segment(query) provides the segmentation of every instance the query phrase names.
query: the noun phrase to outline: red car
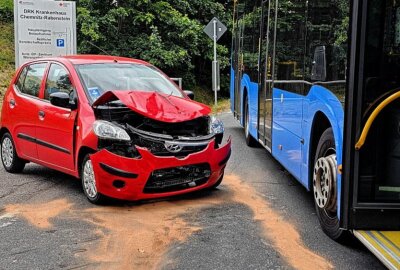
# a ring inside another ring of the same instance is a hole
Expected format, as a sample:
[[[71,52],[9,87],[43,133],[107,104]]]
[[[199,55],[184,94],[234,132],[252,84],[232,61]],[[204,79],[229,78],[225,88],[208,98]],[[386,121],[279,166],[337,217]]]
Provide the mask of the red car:
[[[210,108],[191,99],[192,92],[180,90],[168,77],[155,67],[143,61],[119,57],[81,55],[38,60],[27,63],[18,69],[5,95],[2,109],[0,130],[1,146],[1,159],[5,170],[11,173],[17,173],[22,171],[26,163],[33,162],[81,178],[84,192],[91,203],[101,203],[108,197],[129,200],[149,199],[175,195],[218,186],[222,181],[225,167],[230,156],[231,148],[230,138],[223,146],[223,127],[222,122],[210,116]]]

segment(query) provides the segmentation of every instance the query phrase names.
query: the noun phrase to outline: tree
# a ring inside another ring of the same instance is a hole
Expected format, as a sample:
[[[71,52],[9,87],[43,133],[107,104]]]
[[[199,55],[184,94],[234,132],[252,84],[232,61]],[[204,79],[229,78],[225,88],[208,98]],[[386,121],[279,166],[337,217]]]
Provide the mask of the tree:
[[[78,42],[78,52],[83,53],[100,53],[104,50],[110,54],[137,58],[145,60],[161,68],[170,76],[176,76],[183,77],[187,87],[192,87],[196,84],[210,84],[209,80],[211,72],[212,50],[212,42],[203,32],[204,27],[212,17],[216,16],[229,25],[231,20],[230,1],[194,0],[109,0],[102,1],[81,0],[77,2]],[[227,68],[229,64],[230,37],[226,37],[218,48],[222,68]]]

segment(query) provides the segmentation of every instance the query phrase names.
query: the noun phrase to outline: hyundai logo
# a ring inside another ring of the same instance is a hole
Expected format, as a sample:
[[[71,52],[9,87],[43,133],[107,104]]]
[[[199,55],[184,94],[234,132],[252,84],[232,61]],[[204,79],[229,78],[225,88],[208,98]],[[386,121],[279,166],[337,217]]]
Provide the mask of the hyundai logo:
[[[182,146],[174,144],[169,143],[165,143],[165,145],[164,145],[167,151],[171,153],[177,153],[181,151],[182,150]]]

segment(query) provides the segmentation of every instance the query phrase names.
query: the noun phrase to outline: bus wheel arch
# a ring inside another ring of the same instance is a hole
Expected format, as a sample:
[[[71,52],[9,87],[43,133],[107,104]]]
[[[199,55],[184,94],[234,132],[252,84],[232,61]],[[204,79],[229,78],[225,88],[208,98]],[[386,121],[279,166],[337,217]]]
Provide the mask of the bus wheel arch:
[[[319,111],[315,113],[312,124],[311,128],[311,132],[309,148],[309,153],[310,165],[311,165],[314,159],[318,144],[321,137],[325,130],[332,127],[332,126],[328,118],[323,112]],[[313,183],[312,184],[313,178],[313,166],[309,166],[309,180],[308,187],[311,191],[312,187]]]
[[[258,146],[258,142],[256,140],[250,133],[250,126],[249,128],[250,122],[250,114],[249,107],[248,92],[246,88],[244,88],[243,105],[243,114],[242,120],[243,118],[243,124],[244,128],[246,145],[250,147],[256,147]]]
[[[248,91],[246,86],[244,86],[243,89],[242,99],[241,110],[242,114],[241,115],[241,120],[244,127],[245,121],[245,115],[246,103],[248,103]]]
[[[348,241],[350,236],[349,232],[340,229],[340,223],[337,214],[337,192],[336,173],[337,164],[336,157],[337,145],[336,147],[333,128],[328,119],[323,113],[318,112],[314,119],[312,132],[310,152],[310,167],[309,165],[310,172],[309,176],[310,180],[310,190],[312,190],[315,206],[317,216],[322,229],[329,237],[338,242],[344,243]]]

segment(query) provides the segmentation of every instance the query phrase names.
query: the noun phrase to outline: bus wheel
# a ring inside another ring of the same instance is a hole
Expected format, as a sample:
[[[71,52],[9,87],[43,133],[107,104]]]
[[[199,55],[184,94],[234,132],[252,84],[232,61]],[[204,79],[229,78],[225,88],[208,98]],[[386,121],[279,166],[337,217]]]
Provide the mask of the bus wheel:
[[[349,237],[349,232],[340,229],[339,222],[337,215],[337,187],[336,183],[337,173],[337,166],[334,136],[332,128],[328,128],[322,135],[319,141],[316,151],[313,174],[313,194],[317,215],[322,229],[329,237],[338,242],[345,242]]]
[[[248,97],[246,97],[245,102],[245,119],[244,123],[245,135],[246,144],[250,147],[256,147],[258,143],[257,142],[251,135],[249,131],[250,118],[248,101]]]

